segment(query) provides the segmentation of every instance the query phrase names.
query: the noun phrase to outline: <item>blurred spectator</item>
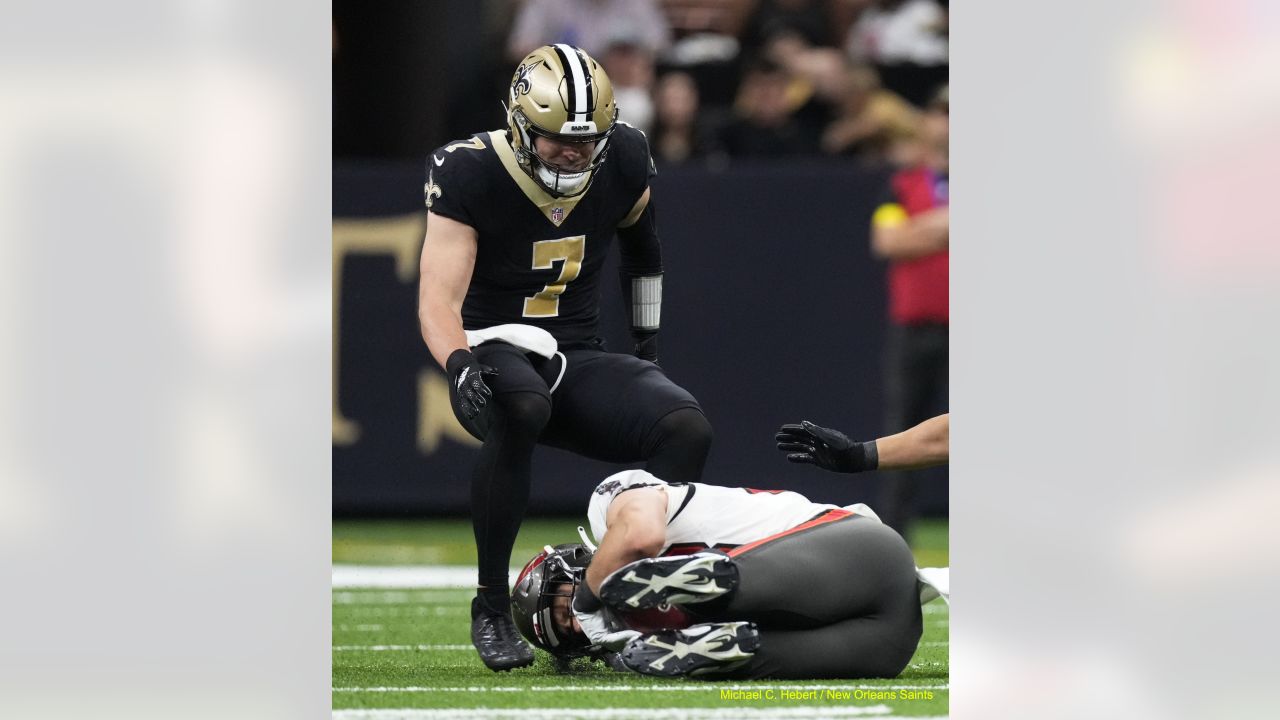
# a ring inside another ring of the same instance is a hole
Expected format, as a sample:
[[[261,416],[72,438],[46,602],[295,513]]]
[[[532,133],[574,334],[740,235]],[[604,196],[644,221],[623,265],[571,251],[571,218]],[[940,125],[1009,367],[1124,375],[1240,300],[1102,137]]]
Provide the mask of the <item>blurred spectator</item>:
[[[931,101],[922,119],[919,136],[903,146],[910,149],[912,164],[896,172],[872,221],[872,248],[875,256],[889,261],[888,278],[890,324],[885,355],[885,434],[900,432],[948,408],[949,322],[949,190],[948,186],[949,114],[948,90],[944,87]],[[883,521],[904,535],[916,512],[913,503],[915,479],[912,473],[885,473],[883,491],[877,510]]]
[[[660,165],[679,164],[703,158],[710,154],[714,143],[705,130],[705,123],[699,123],[699,109],[700,103],[697,85],[689,74],[682,72],[669,72],[659,79],[655,92],[656,109],[654,131],[651,136],[651,150]]]
[[[848,64],[841,74],[839,105],[839,115],[826,129],[821,140],[822,150],[829,154],[858,156],[876,162],[888,162],[894,142],[916,138],[920,121],[919,113],[916,109],[896,94],[881,87],[878,76],[873,68],[865,65]]]
[[[670,42],[670,27],[655,0],[523,0],[508,41],[508,56],[511,61],[517,62],[534,49],[546,44],[563,43],[578,47],[594,57],[601,58],[611,43],[626,40],[656,55],[666,49]]]
[[[805,132],[816,139],[821,136],[825,127],[837,117],[843,88],[843,72],[847,61],[839,50],[814,46],[800,31],[780,25],[765,41],[763,49],[764,56],[784,69],[789,76],[788,101]]]
[[[810,84],[812,92],[825,101],[836,101],[842,94],[843,72],[847,64],[845,56],[835,48],[816,46],[798,29],[780,25],[764,40],[763,55],[784,68],[796,80],[802,80]]]
[[[782,67],[764,58],[753,63],[746,73],[740,86],[736,108],[737,117],[721,132],[721,143],[730,157],[772,157],[814,152],[818,148],[817,136],[794,115],[798,103],[789,94],[792,87],[791,77]]]
[[[947,10],[935,0],[877,0],[863,11],[849,32],[845,49],[853,59],[873,64],[880,73],[884,86],[919,106],[923,106],[934,88],[947,82],[948,64]]]
[[[762,47],[773,34],[783,28],[800,34],[810,45],[825,46],[835,46],[836,38],[832,36],[832,26],[825,2],[817,0],[762,0],[750,17],[742,36],[742,46],[749,54]]]
[[[662,7],[671,25],[675,41],[661,59],[665,70],[679,70],[690,74],[698,88],[701,108],[704,115],[708,109],[727,112],[732,105],[740,74],[740,35],[757,0],[661,0]]]
[[[702,34],[721,35],[736,38],[741,35],[753,9],[756,0],[660,0],[661,7],[677,38],[682,38]]]
[[[655,72],[653,54],[649,49],[630,41],[621,41],[610,44],[600,60],[612,83],[619,114],[619,119],[647,133],[651,130],[654,112],[652,93]]]

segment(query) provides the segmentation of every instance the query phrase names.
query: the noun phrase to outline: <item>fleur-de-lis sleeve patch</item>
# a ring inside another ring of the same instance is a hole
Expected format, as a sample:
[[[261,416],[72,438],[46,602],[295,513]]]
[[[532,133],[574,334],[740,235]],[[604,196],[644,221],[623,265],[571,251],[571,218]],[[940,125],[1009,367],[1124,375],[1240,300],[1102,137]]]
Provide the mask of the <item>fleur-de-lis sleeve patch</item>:
[[[428,180],[424,186],[424,197],[426,206],[429,210],[433,204],[433,199],[441,196],[442,192],[441,188],[433,182],[433,173],[429,173]]]

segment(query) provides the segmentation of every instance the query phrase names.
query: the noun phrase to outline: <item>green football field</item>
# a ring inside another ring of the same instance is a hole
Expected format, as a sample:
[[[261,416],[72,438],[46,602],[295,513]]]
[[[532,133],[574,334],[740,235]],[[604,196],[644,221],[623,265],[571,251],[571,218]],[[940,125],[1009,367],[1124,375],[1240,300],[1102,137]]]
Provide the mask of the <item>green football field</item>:
[[[947,716],[949,692],[948,607],[939,599],[924,607],[925,635],[907,670],[893,680],[708,682],[660,679],[613,672],[583,659],[560,673],[542,652],[534,666],[501,674],[486,670],[469,644],[469,604],[473,591],[475,553],[468,520],[426,520],[422,521],[335,521],[333,537],[333,717],[417,720],[429,718],[596,718],[625,719],[920,717]],[[554,519],[525,521],[512,559],[519,565],[545,545],[576,541],[578,521]],[[947,523],[924,521],[910,539],[919,566],[948,566]]]

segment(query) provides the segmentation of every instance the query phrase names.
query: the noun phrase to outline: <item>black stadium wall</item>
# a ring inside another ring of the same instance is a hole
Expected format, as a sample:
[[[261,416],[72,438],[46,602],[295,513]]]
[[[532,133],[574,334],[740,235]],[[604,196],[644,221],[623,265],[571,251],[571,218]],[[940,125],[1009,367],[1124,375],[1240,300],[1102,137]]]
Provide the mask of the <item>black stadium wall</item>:
[[[734,164],[732,172],[678,168],[663,170],[653,183],[666,270],[660,360],[667,375],[697,396],[716,433],[704,482],[798,491],[819,502],[876,504],[877,474],[839,475],[789,463],[774,449],[773,434],[781,423],[810,419],[863,439],[881,434],[881,355],[886,323],[884,265],[869,256],[869,219],[887,176],[846,162],[782,163]],[[445,379],[420,338],[416,316],[418,261],[425,221],[420,163],[337,163],[334,173],[334,323],[333,510],[337,516],[467,514],[474,442],[453,420]],[[540,447],[535,458],[530,513],[584,515],[589,491],[604,477],[623,468]],[[629,350],[613,252],[602,283],[601,332],[613,351]],[[941,469],[929,473],[918,494],[922,510],[937,515],[947,510],[947,474]]]

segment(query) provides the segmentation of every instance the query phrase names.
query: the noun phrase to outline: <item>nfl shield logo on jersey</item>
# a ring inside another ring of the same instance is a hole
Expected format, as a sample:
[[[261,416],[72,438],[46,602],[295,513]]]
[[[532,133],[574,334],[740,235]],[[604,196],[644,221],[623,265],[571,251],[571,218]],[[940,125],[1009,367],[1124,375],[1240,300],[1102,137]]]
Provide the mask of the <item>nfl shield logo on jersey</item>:
[[[558,224],[562,221],[564,214],[564,209],[560,207],[557,207],[552,209],[551,218],[554,223]]]

